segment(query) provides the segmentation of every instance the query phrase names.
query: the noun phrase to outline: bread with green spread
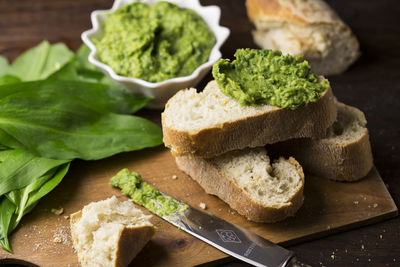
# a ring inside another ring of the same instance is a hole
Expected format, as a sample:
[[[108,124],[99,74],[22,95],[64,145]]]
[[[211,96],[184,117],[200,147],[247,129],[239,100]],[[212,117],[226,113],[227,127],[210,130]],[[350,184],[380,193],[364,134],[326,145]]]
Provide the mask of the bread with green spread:
[[[328,5],[324,1],[320,0],[294,1],[295,0],[247,0],[246,4],[248,16],[257,29],[253,32],[254,42],[264,49],[269,49],[280,50],[285,54],[290,54],[295,56],[302,55],[309,61],[311,67],[316,74],[323,75],[329,75],[341,73],[347,69],[349,65],[357,59],[360,53],[358,41],[350,29]]]
[[[294,157],[298,160],[305,170],[318,176],[340,181],[356,181],[366,176],[373,166],[373,159],[369,139],[368,130],[366,127],[367,122],[362,111],[356,108],[341,103],[337,103],[337,107],[338,113],[336,122],[328,128],[325,138],[316,140],[308,139],[295,139],[271,145],[269,148],[279,155],[289,155]]]
[[[72,238],[74,247],[77,252],[79,261],[82,267],[93,267],[91,266],[106,267],[120,267],[127,266],[154,234],[155,228],[149,220],[151,216],[143,214],[141,210],[137,209],[131,201],[120,202],[115,196],[111,198],[97,202],[90,203],[81,210],[71,215],[70,221]]]
[[[211,158],[233,150],[243,149],[249,147],[257,147],[294,138],[321,138],[325,136],[326,129],[336,120],[336,107],[334,97],[330,86],[325,90],[316,102],[309,103],[294,110],[291,110],[269,105],[247,106],[242,106],[236,101],[222,93],[215,81],[211,81],[202,92],[198,93],[193,88],[180,91],[169,100],[162,115],[163,139],[165,145],[170,148],[172,153],[177,156],[187,154],[198,157]]]
[[[304,174],[302,168],[294,158],[285,159],[280,158],[271,164],[265,148],[257,148],[233,151],[224,154],[215,158],[209,159],[192,157],[189,155],[176,157],[176,162],[179,168],[190,176],[202,186],[206,193],[215,195],[227,203],[230,207],[249,220],[257,222],[277,222],[294,215],[301,206],[303,202]]]

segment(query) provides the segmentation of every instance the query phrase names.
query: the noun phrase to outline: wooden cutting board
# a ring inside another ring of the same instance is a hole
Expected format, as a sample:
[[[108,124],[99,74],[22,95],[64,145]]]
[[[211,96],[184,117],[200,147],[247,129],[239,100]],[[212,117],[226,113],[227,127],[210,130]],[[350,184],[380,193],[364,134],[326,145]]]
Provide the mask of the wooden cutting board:
[[[280,223],[270,224],[252,223],[237,214],[215,196],[207,195],[197,183],[177,169],[173,158],[167,149],[160,147],[141,151],[121,154],[104,160],[88,162],[74,161],[69,172],[60,185],[40,202],[33,212],[25,217],[20,226],[10,237],[14,255],[0,250],[0,263],[8,262],[13,263],[16,259],[42,266],[78,266],[78,261],[71,244],[68,215],[79,210],[88,203],[104,199],[116,194],[120,200],[128,199],[117,189],[111,187],[108,183],[110,178],[121,169],[126,167],[142,174],[142,178],[162,191],[195,207],[201,202],[207,204],[207,211],[217,216],[251,230],[260,235],[284,246],[379,221],[397,215],[398,210],[381,178],[375,168],[361,181],[353,183],[341,183],[306,175],[305,196],[304,205],[295,216]],[[153,216],[152,221],[158,228],[157,233],[141,252],[133,261],[131,266],[192,266],[225,258],[227,255],[158,218]],[[64,208],[63,214],[57,216],[50,210]],[[173,179],[172,175],[177,175],[178,179]]]

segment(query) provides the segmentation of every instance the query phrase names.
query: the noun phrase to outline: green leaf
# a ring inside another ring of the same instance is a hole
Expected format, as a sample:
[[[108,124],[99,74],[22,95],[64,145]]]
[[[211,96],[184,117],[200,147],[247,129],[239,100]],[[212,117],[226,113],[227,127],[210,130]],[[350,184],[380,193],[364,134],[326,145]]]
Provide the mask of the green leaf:
[[[9,252],[12,252],[9,242],[8,238],[8,234],[12,231],[9,227],[14,216],[14,213],[16,208],[14,204],[7,198],[3,196],[0,201],[0,244],[3,248]]]
[[[2,161],[0,165],[0,196],[14,190],[20,189],[30,184],[34,178],[42,176],[52,169],[69,162],[66,160],[59,160],[37,157],[25,150],[16,149],[14,150],[7,150],[3,153],[7,154],[2,156]]]
[[[8,134],[2,130],[0,128],[0,148],[24,148],[24,145],[19,142],[13,137]]]
[[[76,56],[77,58],[84,68],[93,70],[97,70],[96,66],[95,66],[88,61],[88,58],[90,53],[90,49],[86,44],[82,44],[80,48],[78,50],[76,54]]]
[[[54,105],[67,106],[70,104],[82,105],[102,113],[111,112],[123,114],[130,114],[135,112],[147,104],[150,98],[131,94],[123,90],[112,88],[106,85],[98,83],[93,83],[74,81],[61,81],[51,79],[47,80],[19,83],[0,86],[0,101],[3,103],[9,101],[21,101],[24,99],[26,106],[19,108],[25,110],[32,108],[40,102],[52,102],[48,105]],[[57,115],[52,119],[57,121]]]
[[[153,123],[145,119],[138,117],[109,113],[113,110],[123,112],[135,106],[129,106],[138,100],[131,95],[118,90],[109,90],[105,85],[77,82],[48,80],[26,83],[22,83],[0,87],[0,128],[24,146],[28,150],[37,155],[45,158],[66,159],[80,158],[87,160],[101,159],[121,152],[135,150],[160,145],[162,141],[161,129]]]
[[[31,177],[32,182],[24,188],[15,190],[7,193],[0,203],[0,245],[9,252],[12,252],[8,239],[8,235],[17,227],[23,216],[30,212],[41,198],[47,194],[59,184],[68,171],[69,163],[66,163],[57,168],[53,168],[44,175],[37,178],[34,176]]]
[[[15,76],[11,75],[5,75],[1,77],[0,78],[0,85],[11,84],[17,83],[22,81],[21,80],[21,79]]]
[[[68,171],[70,164],[71,163],[67,163],[60,166],[52,177],[52,178],[48,180],[44,183],[39,186],[36,183],[36,187],[31,186],[33,187],[31,188],[35,189],[30,192],[28,200],[26,204],[26,208],[29,207],[38,201],[56,187],[62,180]]]
[[[0,77],[7,74],[8,68],[9,68],[9,64],[7,58],[6,58],[2,56],[0,56]]]
[[[16,59],[8,70],[8,74],[14,75],[18,77],[24,81],[29,81],[42,79],[46,78],[66,64],[72,59],[74,55],[64,44],[60,43],[50,45],[47,41],[43,41],[38,45],[28,50],[21,55]]]
[[[47,174],[42,176],[35,180],[24,188],[19,190],[20,200],[18,204],[16,210],[17,214],[16,223],[18,224],[23,216],[27,213],[27,208],[36,203],[41,198],[47,194],[59,184],[67,172],[69,167],[69,163],[63,165],[57,169],[50,170]]]

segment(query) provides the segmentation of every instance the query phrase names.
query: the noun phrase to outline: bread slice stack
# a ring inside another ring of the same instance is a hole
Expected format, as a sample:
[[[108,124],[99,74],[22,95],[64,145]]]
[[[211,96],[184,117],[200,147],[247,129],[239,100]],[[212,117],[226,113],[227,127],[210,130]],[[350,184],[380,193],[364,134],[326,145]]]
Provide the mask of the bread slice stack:
[[[253,106],[243,106],[220,91],[216,82],[212,80],[201,93],[197,93],[195,89],[182,90],[169,100],[162,115],[162,122],[165,145],[170,148],[179,168],[188,174],[202,186],[206,192],[217,196],[227,203],[235,210],[249,220],[259,222],[277,222],[295,214],[301,206],[303,201],[304,173],[299,163],[293,158],[286,159],[280,158],[271,164],[263,145],[294,138],[321,138],[325,136],[326,130],[336,119],[336,108],[335,99],[329,87],[316,102],[307,104],[294,110],[289,110],[269,105]]]
[[[253,106],[243,106],[220,91],[216,82],[211,80],[202,92],[198,93],[194,88],[182,90],[169,100],[162,115],[162,122],[165,145],[170,148],[176,160],[177,166],[200,184],[206,192],[217,196],[249,220],[259,222],[277,222],[295,214],[303,202],[304,175],[302,166],[309,172],[322,177],[340,181],[355,181],[365,176],[373,166],[371,148],[364,114],[359,110],[336,101],[330,88],[325,91],[317,102],[307,104],[295,110],[287,110],[269,105]],[[274,152],[278,159],[271,162],[264,145],[271,144],[267,149]]]

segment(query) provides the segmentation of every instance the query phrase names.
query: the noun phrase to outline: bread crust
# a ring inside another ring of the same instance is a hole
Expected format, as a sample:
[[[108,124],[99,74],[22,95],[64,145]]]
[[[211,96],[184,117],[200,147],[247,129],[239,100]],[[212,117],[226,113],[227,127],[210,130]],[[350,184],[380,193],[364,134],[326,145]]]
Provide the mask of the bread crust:
[[[138,254],[151,238],[154,234],[156,229],[155,226],[145,225],[143,226],[124,227],[120,230],[118,234],[118,243],[116,247],[116,258],[113,266],[109,267],[123,267],[128,266],[134,257]],[[71,234],[73,243],[76,249],[78,241],[78,237],[74,229],[75,225],[78,223],[82,216],[82,210],[71,214],[70,219]],[[79,256],[80,251],[77,251],[79,260],[82,265],[88,263],[82,263],[80,255]]]
[[[246,0],[247,15],[254,24],[258,20],[269,19],[267,20],[288,21],[304,25],[315,23],[329,23],[341,25],[345,25],[332,8],[324,2],[320,0],[297,1],[295,0]]]
[[[199,183],[206,193],[216,195],[225,202],[233,209],[251,221],[271,223],[281,221],[289,216],[293,216],[301,206],[303,202],[304,176],[302,168],[294,158],[289,158],[288,162],[294,165],[301,178],[302,184],[298,191],[293,195],[289,201],[290,204],[277,207],[262,206],[261,204],[255,202],[248,194],[248,193],[236,185],[231,179],[220,172],[218,168],[207,159],[192,157],[189,155],[175,158],[178,167]]]
[[[178,156],[189,154],[198,157],[211,158],[222,154],[228,151],[242,149],[249,147],[257,147],[294,138],[310,137],[311,138],[320,138],[325,136],[325,131],[336,119],[336,109],[335,100],[331,88],[328,88],[317,102],[307,104],[294,110],[279,108],[266,112],[260,115],[246,117],[239,120],[227,122],[222,125],[204,129],[196,133],[192,134],[187,131],[180,131],[173,128],[173,125],[166,125],[165,114],[162,112],[163,140],[165,145],[170,148],[173,155]],[[208,86],[215,86],[215,90],[219,90],[215,81],[211,81]]]
[[[314,72],[321,75],[333,75],[341,73],[347,69],[349,65],[355,61],[360,55],[358,41],[350,29],[340,18],[330,6],[321,0],[309,0],[305,1],[293,0],[247,0],[246,4],[248,16],[257,29],[253,34],[254,40],[256,44],[265,49],[276,49],[285,51],[286,49],[276,44],[272,47],[264,38],[270,39],[262,36],[271,29],[282,29],[290,25],[299,26],[298,32],[301,29],[308,29],[314,33],[319,32],[326,36],[327,41],[322,45],[330,47],[322,55],[319,50],[315,51],[302,47],[300,53],[304,55],[309,62]],[[292,36],[291,40],[297,44],[302,44],[310,41],[309,36],[303,37],[297,36]],[[317,40],[313,40],[316,45],[320,44]],[[307,54],[312,52],[312,56]]]
[[[361,136],[343,144],[333,142],[326,138],[317,140],[307,139],[300,139],[290,140],[281,143],[273,144],[270,148],[280,155],[290,155],[294,157],[298,160],[305,170],[320,177],[326,178],[339,181],[347,181],[349,182],[358,180],[366,176],[373,166],[373,159],[369,137],[367,128],[363,128]],[[361,120],[366,122],[364,115],[361,111],[353,107],[338,103],[342,109],[347,109],[354,116],[358,116]]]

